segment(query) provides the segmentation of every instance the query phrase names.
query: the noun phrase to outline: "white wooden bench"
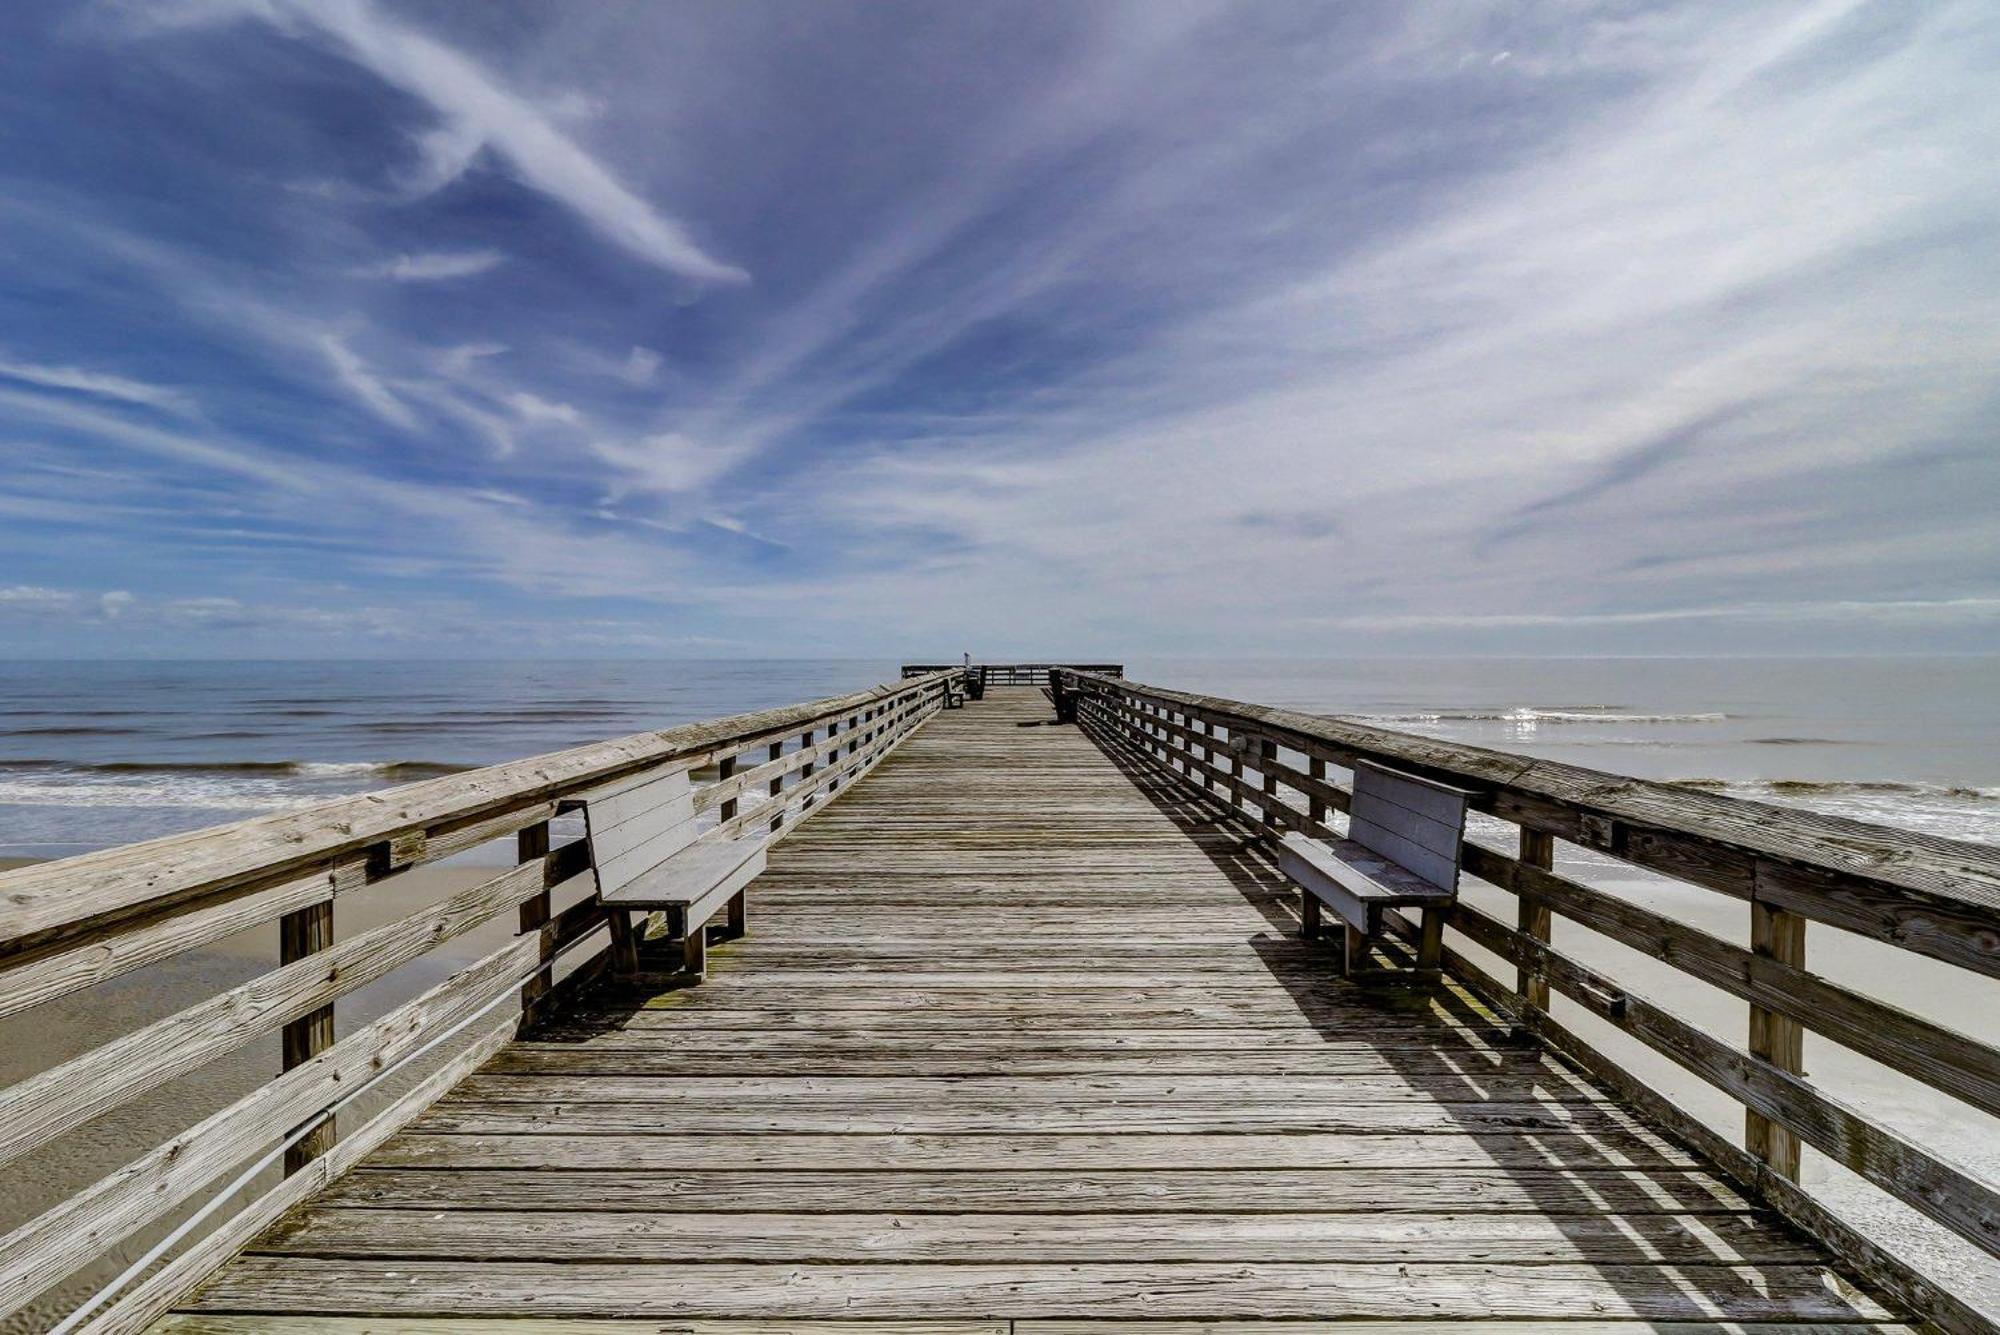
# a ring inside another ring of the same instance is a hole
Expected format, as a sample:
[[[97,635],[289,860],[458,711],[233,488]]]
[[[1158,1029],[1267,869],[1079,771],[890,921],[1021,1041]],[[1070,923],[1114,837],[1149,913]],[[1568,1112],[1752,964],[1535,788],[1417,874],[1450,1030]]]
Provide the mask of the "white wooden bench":
[[[698,976],[705,973],[709,920],[726,907],[728,919],[719,939],[739,938],[747,929],[747,886],[766,867],[765,843],[760,839],[697,839],[693,794],[686,765],[671,765],[652,769],[563,801],[559,811],[583,811],[598,893],[611,929],[613,971],[630,976],[637,971],[637,935],[632,916],[665,912],[669,937],[682,941],[686,971]]]
[[[1302,936],[1315,940],[1320,934],[1322,905],[1332,910],[1343,923],[1343,972],[1356,968],[1379,933],[1383,908],[1402,906],[1418,907],[1422,915],[1416,967],[1427,972],[1440,969],[1444,912],[1457,895],[1460,849],[1470,793],[1359,760],[1355,767],[1347,838],[1330,844],[1295,831],[1284,836],[1279,849],[1280,869],[1302,889]]]

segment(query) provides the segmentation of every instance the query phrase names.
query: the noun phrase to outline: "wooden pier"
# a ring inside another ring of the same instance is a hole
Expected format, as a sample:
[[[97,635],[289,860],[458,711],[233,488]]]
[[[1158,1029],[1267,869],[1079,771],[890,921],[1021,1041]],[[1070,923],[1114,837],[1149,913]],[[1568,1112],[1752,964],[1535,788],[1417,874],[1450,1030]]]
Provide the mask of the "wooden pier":
[[[1655,784],[1584,788],[1566,768],[1130,684],[1104,671],[1056,673],[1053,691],[991,683],[982,698],[943,708],[957,670],[938,667],[877,691],[414,786],[318,820],[290,816],[0,877],[15,930],[0,934],[0,1008],[98,980],[126,959],[204,938],[191,920],[315,913],[311,898],[495,836],[517,839],[522,866],[394,937],[270,983],[174,1031],[202,1051],[321,1014],[334,996],[473,921],[520,910],[516,941],[357,1034],[287,1043],[287,1074],[159,1152],[0,1240],[0,1298],[17,1300],[111,1239],[144,1228],[289,1131],[291,1173],[90,1314],[96,1328],[218,1335],[258,1332],[810,1331],[850,1322],[913,1335],[1082,1335],[1132,1321],[1165,1335],[1245,1335],[1240,1323],[1329,1321],[1329,1332],[1725,1330],[1987,1329],[1983,1316],[1831,1215],[1795,1184],[1797,1144],[1847,1146],[1852,1163],[1991,1252],[1998,1236],[1991,1188],[1818,1092],[1787,1057],[1801,1024],[1874,1050],[1978,1107],[2000,1088],[1992,1050],[1814,977],[1777,947],[1787,920],[1751,953],[1615,902],[1553,871],[1553,830],[1711,886],[1741,870],[1764,917],[1818,916],[1992,975],[2000,852],[1700,796],[1663,822]],[[1328,770],[1361,757],[1455,779],[1523,831],[1515,854],[1467,841],[1466,871],[1522,894],[1519,924],[1455,909],[1451,941],[1478,941],[1522,968],[1501,982],[1450,949],[1442,983],[1411,979],[1393,939],[1373,975],[1338,977],[1335,945],[1299,939],[1300,897],[1271,856],[1275,832],[1332,830],[1344,797]],[[701,804],[721,834],[753,830],[772,839],[743,938],[713,949],[697,986],[673,946],[642,949],[638,975],[610,976],[586,860],[548,833],[562,794],[663,757],[711,767]],[[1551,914],[1574,915],[1615,936],[1662,933],[1683,969],[1743,992],[1755,1007],[1748,1051],[1680,1033],[1662,1011],[1548,947]],[[1552,986],[1733,1092],[1751,1109],[1745,1148],[1728,1144],[1606,1062],[1547,1014]],[[0,1096],[0,1157],[20,1153],[196,1058],[156,1055],[164,1030],[117,1063],[73,1064]],[[446,1031],[457,1036],[389,1108],[356,1128],[326,1118],[334,1090]],[[1900,854],[1858,869],[1857,831]],[[1693,841],[1721,839],[1736,861],[1688,855]],[[97,898],[63,908],[50,895],[65,883]]]

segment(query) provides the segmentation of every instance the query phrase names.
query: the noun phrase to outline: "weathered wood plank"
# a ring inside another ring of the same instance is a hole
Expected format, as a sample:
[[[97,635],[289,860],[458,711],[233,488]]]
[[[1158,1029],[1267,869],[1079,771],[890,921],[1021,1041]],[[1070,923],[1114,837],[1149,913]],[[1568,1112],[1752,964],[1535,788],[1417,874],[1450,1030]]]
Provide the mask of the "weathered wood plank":
[[[370,1169],[351,1174],[324,1196],[324,1204],[435,1212],[448,1209],[573,1210],[585,1199],[604,1212],[736,1213],[785,1211],[800,1214],[882,1211],[937,1213],[1298,1213],[1310,1207],[1348,1213],[1722,1214],[1749,1213],[1756,1207],[1734,1188],[1703,1172],[1604,1170],[1587,1173],[1524,1169],[1306,1169],[890,1169],[875,1171],[744,1171],[709,1169],[645,1172],[559,1170],[563,1150],[555,1149],[544,1167],[531,1170]]]
[[[448,1261],[401,1260],[390,1263],[247,1255],[219,1276],[195,1301],[196,1310],[232,1311],[252,1303],[267,1311],[313,1313],[349,1305],[370,1312],[494,1315],[522,1312],[675,1317],[971,1317],[1001,1309],[1021,1318],[1064,1316],[1289,1318],[1388,1317],[1408,1312],[1413,1291],[1422,1292],[1425,1313],[1437,1317],[1701,1319],[1723,1306],[1739,1319],[1878,1319],[1887,1314],[1858,1296],[1851,1300],[1828,1286],[1817,1266],[1706,1267],[1695,1277],[1647,1265],[1182,1264],[1167,1284],[1152,1266],[1079,1264],[800,1266],[724,1264],[682,1267],[619,1263],[490,1262],[473,1268]]]
[[[1627,1169],[1689,1170],[1704,1162],[1675,1143],[1641,1129],[1511,1136],[1468,1134],[1409,1135],[1265,1134],[1146,1136],[1032,1133],[1000,1137],[978,1135],[681,1133],[578,1137],[559,1147],[534,1136],[437,1134],[413,1128],[371,1157],[369,1168],[622,1170],[893,1170],[920,1166],[927,1171],[998,1170],[1022,1171],[1172,1169],[1198,1165],[1205,1170],[1353,1169],[1475,1170],[1489,1168],[1532,1169],[1590,1174]]]
[[[588,1208],[553,1211],[464,1210],[427,1214],[395,1209],[318,1207],[306,1210],[260,1238],[253,1249],[264,1254],[358,1258],[436,1258],[589,1261],[850,1263],[855,1262],[1139,1262],[1233,1261],[1514,1263],[1615,1262],[1698,1266],[1813,1262],[1818,1250],[1754,1217],[1656,1215],[1616,1217],[1539,1214],[1215,1213],[1098,1214],[676,1213],[607,1213]]]

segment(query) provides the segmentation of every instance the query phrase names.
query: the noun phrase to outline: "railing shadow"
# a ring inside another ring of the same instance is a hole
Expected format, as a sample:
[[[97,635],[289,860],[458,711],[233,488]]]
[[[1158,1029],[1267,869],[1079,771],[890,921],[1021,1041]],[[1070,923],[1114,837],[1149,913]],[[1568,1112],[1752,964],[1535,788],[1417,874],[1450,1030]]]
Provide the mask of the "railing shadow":
[[[1448,979],[1435,989],[1355,983],[1338,976],[1334,946],[1299,939],[1298,891],[1278,870],[1248,818],[1225,807],[1222,795],[1198,795],[1178,772],[1169,778],[1160,762],[1085,728],[1100,750],[1200,851],[1277,933],[1246,940],[1307,1021],[1326,1039],[1364,1044],[1402,1079],[1446,1129],[1467,1137],[1475,1155],[1463,1167],[1502,1172],[1527,1211],[1535,1212],[1580,1245],[1573,1263],[1591,1267],[1641,1311],[1657,1309],[1662,1293],[1678,1294],[1688,1306],[1675,1320],[1770,1320],[1769,1271],[1799,1263],[1746,1260],[1724,1234],[1675,1222],[1675,1229],[1710,1250],[1713,1260],[1667,1259],[1629,1222],[1630,1216],[1746,1216],[1772,1239],[1803,1248],[1811,1243],[1769,1210],[1755,1209],[1692,1151],[1615,1101],[1610,1093],[1524,1039]],[[1427,1018],[1425,1042],[1407,1044],[1414,1017]],[[1388,1027],[1367,1023],[1371,1014],[1397,1021]],[[1864,1309],[1852,1308],[1854,1320],[1870,1319]],[[1293,1132],[1322,1129],[1303,1122]]]

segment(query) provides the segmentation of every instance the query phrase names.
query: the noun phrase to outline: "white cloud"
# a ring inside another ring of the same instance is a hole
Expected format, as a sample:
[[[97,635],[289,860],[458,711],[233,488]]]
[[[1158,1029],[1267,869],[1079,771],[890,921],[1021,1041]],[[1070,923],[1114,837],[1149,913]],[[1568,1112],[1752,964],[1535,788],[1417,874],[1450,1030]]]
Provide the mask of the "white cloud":
[[[634,345],[631,349],[620,371],[621,378],[632,384],[642,386],[652,382],[662,363],[662,357],[656,352],[646,347]]]
[[[585,422],[582,414],[574,405],[550,401],[528,392],[516,391],[507,395],[505,400],[509,408],[525,422],[537,424],[553,424],[580,426]]]
[[[484,250],[406,254],[379,264],[360,267],[353,271],[356,276],[403,282],[431,282],[467,277],[490,271],[505,261],[505,257],[497,250]]]
[[[108,373],[71,366],[40,365],[0,359],[0,377],[43,387],[72,391],[103,399],[153,408],[180,415],[189,415],[194,411],[192,400],[183,391]]]
[[[749,277],[742,269],[713,257],[696,242],[681,223],[657,211],[560,130],[548,114],[504,86],[477,63],[450,46],[384,16],[365,0],[259,0],[243,12],[276,19],[287,29],[317,32],[380,78],[429,103],[445,123],[424,139],[429,186],[441,185],[463,170],[482,147],[496,152],[526,184],[565,204],[614,242],[648,262],[685,277],[705,282],[738,283]]]
[[[40,586],[17,585],[8,587],[0,587],[0,609],[31,612],[64,610],[75,605],[76,596],[72,593]]]
[[[360,401],[385,420],[406,430],[415,430],[416,422],[409,410],[369,368],[363,359],[353,352],[340,335],[328,332],[318,335],[315,341],[341,383]]]

